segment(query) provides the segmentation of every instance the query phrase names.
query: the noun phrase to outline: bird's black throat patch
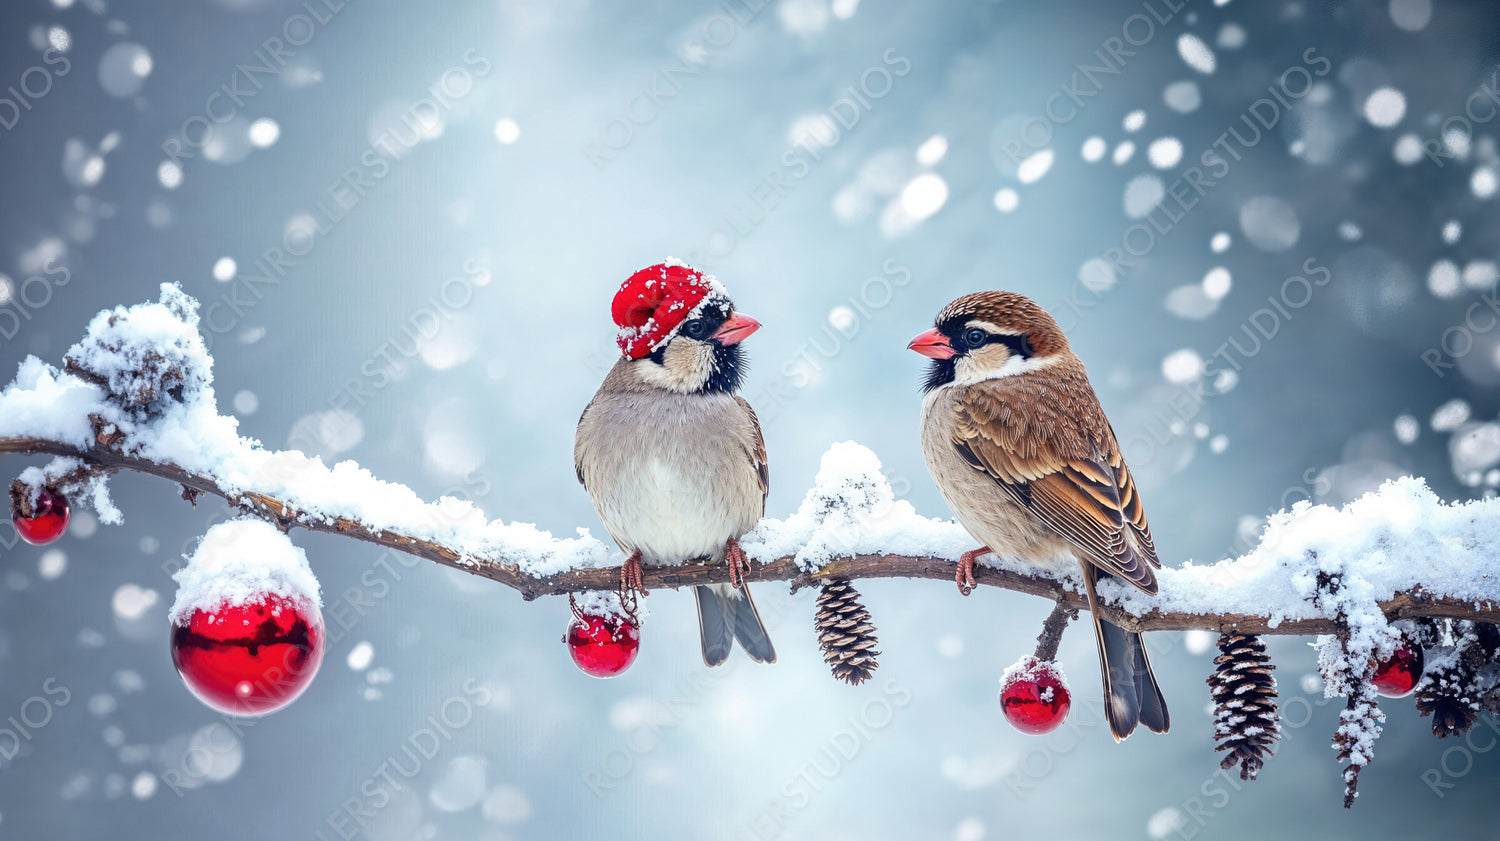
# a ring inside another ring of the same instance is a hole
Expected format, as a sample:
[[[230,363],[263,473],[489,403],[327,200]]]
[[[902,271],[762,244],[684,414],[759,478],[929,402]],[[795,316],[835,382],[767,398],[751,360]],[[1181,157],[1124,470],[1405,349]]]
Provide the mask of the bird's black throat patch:
[[[727,346],[721,345],[716,339],[708,342],[713,351],[713,363],[711,372],[700,392],[708,394],[719,393],[733,394],[740,388],[748,362],[740,343]]]
[[[955,356],[945,359],[932,359],[922,385],[922,389],[924,393],[930,392],[954,381],[956,376],[956,363],[959,356]]]

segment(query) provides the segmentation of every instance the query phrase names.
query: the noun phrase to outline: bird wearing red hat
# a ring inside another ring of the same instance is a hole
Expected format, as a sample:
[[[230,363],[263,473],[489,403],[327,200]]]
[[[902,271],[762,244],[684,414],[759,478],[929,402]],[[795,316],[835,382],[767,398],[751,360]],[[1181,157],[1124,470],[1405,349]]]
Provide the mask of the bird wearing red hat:
[[[695,586],[704,661],[712,667],[726,661],[735,639],[756,662],[775,662],[776,654],[742,576],[751,567],[737,541],[763,517],[769,479],[766,450],[758,420],[751,406],[737,394],[745,367],[741,341],[761,326],[755,319],[735,311],[725,289],[714,278],[671,258],[631,275],[615,295],[611,309],[622,354],[582,414],[575,438],[575,470],[608,532],[628,558],[621,570],[623,588],[644,592],[641,564],[676,565],[701,559],[729,565],[731,585]]]

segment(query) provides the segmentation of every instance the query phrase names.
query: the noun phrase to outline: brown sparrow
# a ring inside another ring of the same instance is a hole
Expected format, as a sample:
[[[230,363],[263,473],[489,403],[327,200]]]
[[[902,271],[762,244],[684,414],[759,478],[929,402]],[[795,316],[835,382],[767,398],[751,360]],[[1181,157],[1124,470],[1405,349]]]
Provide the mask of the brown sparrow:
[[[922,447],[932,477],[961,524],[983,547],[963,554],[956,578],[965,596],[974,588],[974,559],[987,552],[1051,566],[1081,564],[1098,644],[1109,727],[1117,741],[1128,736],[1140,722],[1155,732],[1167,732],[1169,715],[1139,635],[1100,619],[1095,579],[1115,575],[1153,596],[1158,589],[1154,570],[1160,566],[1137,490],[1084,368],[1051,315],[1027,298],[1011,292],[991,291],[962,296],[940,310],[934,328],[917,336],[908,347],[933,360],[926,380],[921,422]]]
[[[757,662],[775,662],[776,655],[748,590],[739,579],[750,563],[736,541],[756,526],[763,515],[769,482],[766,450],[757,417],[748,403],[736,394],[745,368],[740,342],[761,326],[753,319],[734,310],[725,290],[715,279],[671,259],[633,274],[614,296],[612,310],[622,354],[579,419],[575,442],[575,469],[605,527],[628,558],[622,572],[622,587],[643,592],[641,564],[676,565],[699,559],[729,564],[731,585],[695,586],[704,662],[713,667],[727,660],[734,640]]]

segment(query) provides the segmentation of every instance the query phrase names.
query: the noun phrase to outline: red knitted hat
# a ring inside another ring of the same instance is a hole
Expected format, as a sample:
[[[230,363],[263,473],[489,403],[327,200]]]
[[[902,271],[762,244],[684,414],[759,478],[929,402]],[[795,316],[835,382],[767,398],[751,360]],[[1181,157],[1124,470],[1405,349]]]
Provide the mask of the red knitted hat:
[[[681,324],[690,318],[709,297],[716,297],[727,302],[727,293],[714,278],[669,257],[666,262],[638,271],[624,282],[612,301],[612,317],[619,329],[616,341],[625,355],[632,359],[643,359],[674,335]]]

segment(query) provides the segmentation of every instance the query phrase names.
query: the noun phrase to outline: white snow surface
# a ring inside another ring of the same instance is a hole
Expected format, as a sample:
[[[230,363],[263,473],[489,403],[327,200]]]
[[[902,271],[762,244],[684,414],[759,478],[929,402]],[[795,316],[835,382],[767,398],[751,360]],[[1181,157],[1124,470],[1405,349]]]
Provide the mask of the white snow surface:
[[[753,560],[764,563],[792,554],[803,570],[814,571],[833,559],[859,554],[932,555],[956,560],[961,553],[975,547],[973,539],[955,522],[921,516],[906,500],[896,500],[890,485],[881,472],[881,464],[873,452],[854,442],[834,443],[824,455],[812,489],[807,494],[796,512],[785,519],[765,518],[740,544]]]
[[[308,601],[321,607],[320,587],[309,566],[304,552],[276,527],[261,519],[246,517],[214,525],[204,536],[185,567],[172,576],[179,586],[169,617],[175,625],[186,625],[195,611],[214,612],[227,605],[238,605],[269,595]]]
[[[162,302],[112,310],[93,320],[88,344],[102,324],[124,359],[140,359],[143,348],[165,349],[187,369],[193,386],[153,415],[140,415],[115,403],[97,386],[31,357],[23,362],[14,381],[0,393],[0,437],[43,437],[87,448],[94,440],[89,415],[98,415],[121,431],[120,450],[207,477],[231,493],[255,492],[278,498],[320,521],[354,520],[371,530],[391,530],[451,547],[471,562],[508,563],[541,578],[571,569],[615,566],[621,562],[619,553],[580,528],[576,537],[557,537],[531,524],[490,520],[470,502],[448,497],[426,503],[404,485],[379,480],[352,460],[330,466],[296,451],[271,452],[237,433],[237,420],[218,414],[212,387],[211,360],[195,328],[196,306],[174,285],[164,285]],[[1160,596],[1151,597],[1111,580],[1100,584],[1100,593],[1131,612],[1269,613],[1275,621],[1326,616],[1331,609],[1345,612],[1358,627],[1379,601],[1421,584],[1431,595],[1478,601],[1500,599],[1500,498],[1445,504],[1418,478],[1401,478],[1339,509],[1302,502],[1269,518],[1259,545],[1240,558],[1208,564],[1168,562],[1159,574]],[[796,511],[783,519],[765,518],[741,543],[751,558],[762,563],[793,554],[802,569],[814,571],[833,559],[859,554],[930,556],[953,561],[977,543],[954,521],[920,515],[907,500],[897,500],[875,454],[855,442],[834,443],[824,456],[813,486]],[[1058,576],[1055,566],[985,555],[979,563],[1032,575]],[[1342,575],[1343,587],[1336,599],[1314,599],[1318,572]],[[1371,618],[1362,648],[1384,646],[1384,620]],[[115,364],[106,353],[92,356],[96,372]],[[1080,584],[1069,571],[1064,582],[1076,589]]]
[[[1157,608],[1165,612],[1269,614],[1275,622],[1328,615],[1313,603],[1319,571],[1342,576],[1343,589],[1337,601],[1355,625],[1379,602],[1420,584],[1430,595],[1477,601],[1500,599],[1500,501],[1492,499],[1447,504],[1438,498],[1420,478],[1400,477],[1340,509],[1304,501],[1269,517],[1258,546],[1240,558],[1204,565],[1189,563],[1159,571],[1160,595],[1154,598],[1122,586],[1117,580],[1101,582],[1100,592],[1135,613]],[[1382,649],[1384,641],[1372,638],[1366,644]]]
[[[1060,666],[1055,662],[1042,660],[1033,655],[1027,655],[1022,657],[1004,671],[1000,679],[1000,685],[1002,693],[1018,680],[1040,681],[1051,676],[1066,691],[1070,691],[1070,687]]]

